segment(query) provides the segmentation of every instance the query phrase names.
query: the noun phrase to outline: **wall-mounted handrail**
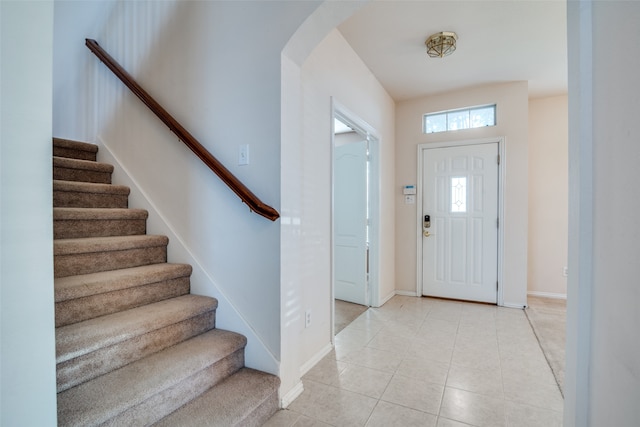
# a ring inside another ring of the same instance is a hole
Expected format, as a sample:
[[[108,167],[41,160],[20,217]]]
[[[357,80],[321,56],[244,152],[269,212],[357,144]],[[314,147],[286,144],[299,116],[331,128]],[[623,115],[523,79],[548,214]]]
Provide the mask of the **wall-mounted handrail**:
[[[254,194],[208,151],[172,116],[141,87],[126,70],[92,39],[86,39],[86,46],[122,81],[165,125],[197,156],[253,211],[260,215],[273,221],[279,218],[279,213],[272,207],[264,203]]]

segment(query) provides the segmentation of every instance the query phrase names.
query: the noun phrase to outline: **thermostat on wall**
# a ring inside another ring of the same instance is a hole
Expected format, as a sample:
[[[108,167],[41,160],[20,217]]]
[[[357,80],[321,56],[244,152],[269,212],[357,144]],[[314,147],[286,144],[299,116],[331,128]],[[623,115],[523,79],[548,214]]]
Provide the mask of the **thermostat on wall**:
[[[414,185],[405,185],[403,188],[403,194],[406,195],[415,195],[416,193],[416,189]]]

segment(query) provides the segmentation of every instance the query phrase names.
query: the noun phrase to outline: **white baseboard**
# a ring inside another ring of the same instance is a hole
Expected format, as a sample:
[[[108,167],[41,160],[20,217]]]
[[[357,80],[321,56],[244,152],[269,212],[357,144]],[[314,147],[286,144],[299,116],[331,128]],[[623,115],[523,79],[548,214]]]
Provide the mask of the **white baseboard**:
[[[410,291],[397,290],[393,293],[396,295],[407,296],[411,296],[415,297],[419,296],[416,292]]]
[[[554,293],[545,292],[533,291],[529,291],[528,290],[527,295],[532,296],[542,297],[556,299],[561,299],[565,300],[567,299],[567,295],[566,294]]]
[[[302,381],[299,381],[288,393],[280,398],[280,405],[281,409],[287,408],[293,401],[303,393],[304,389]]]
[[[332,343],[329,343],[324,347],[310,359],[306,362],[300,367],[300,377],[302,377],[319,362],[328,354],[332,351],[334,347]]]
[[[502,307],[518,309],[522,310],[523,309],[527,307],[526,305],[504,302],[506,303],[503,303]]]
[[[378,307],[382,306],[397,294],[395,290],[391,292],[386,296],[379,301],[379,303],[380,303]]]
[[[324,347],[305,363],[300,367],[299,374],[301,378],[328,354],[332,351],[334,347],[332,343],[329,343]],[[280,404],[281,408],[287,408],[304,390],[302,381],[300,379],[297,384],[283,396],[280,399]]]

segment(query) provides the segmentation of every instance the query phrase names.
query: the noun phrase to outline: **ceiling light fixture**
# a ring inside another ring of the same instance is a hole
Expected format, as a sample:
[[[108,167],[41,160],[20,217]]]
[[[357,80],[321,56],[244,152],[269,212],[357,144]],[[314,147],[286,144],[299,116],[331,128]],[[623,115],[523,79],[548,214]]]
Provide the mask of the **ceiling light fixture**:
[[[442,58],[449,55],[456,50],[457,33],[453,32],[440,32],[430,36],[425,42],[427,49],[427,54],[433,58]]]

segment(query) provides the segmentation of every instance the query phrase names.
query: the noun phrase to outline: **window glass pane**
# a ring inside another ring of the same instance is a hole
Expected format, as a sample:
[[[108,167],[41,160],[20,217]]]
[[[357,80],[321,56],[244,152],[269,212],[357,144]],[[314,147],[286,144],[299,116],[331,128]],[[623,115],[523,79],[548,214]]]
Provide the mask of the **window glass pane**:
[[[424,133],[430,133],[447,131],[451,131],[489,126],[496,126],[496,104],[487,106],[452,110],[430,114],[423,115],[424,124],[423,122]]]
[[[425,131],[426,133],[441,132],[447,130],[446,117],[446,113],[441,114],[427,115],[426,118]]]
[[[461,111],[455,111],[447,113],[447,119],[448,123],[447,130],[454,130],[465,129],[469,128],[469,110],[463,110]]]
[[[471,127],[474,128],[488,126],[495,126],[495,106],[489,106],[487,107],[478,108],[470,111],[471,119]]]
[[[466,212],[467,209],[466,204],[466,194],[467,192],[466,177],[451,177],[451,212]]]

